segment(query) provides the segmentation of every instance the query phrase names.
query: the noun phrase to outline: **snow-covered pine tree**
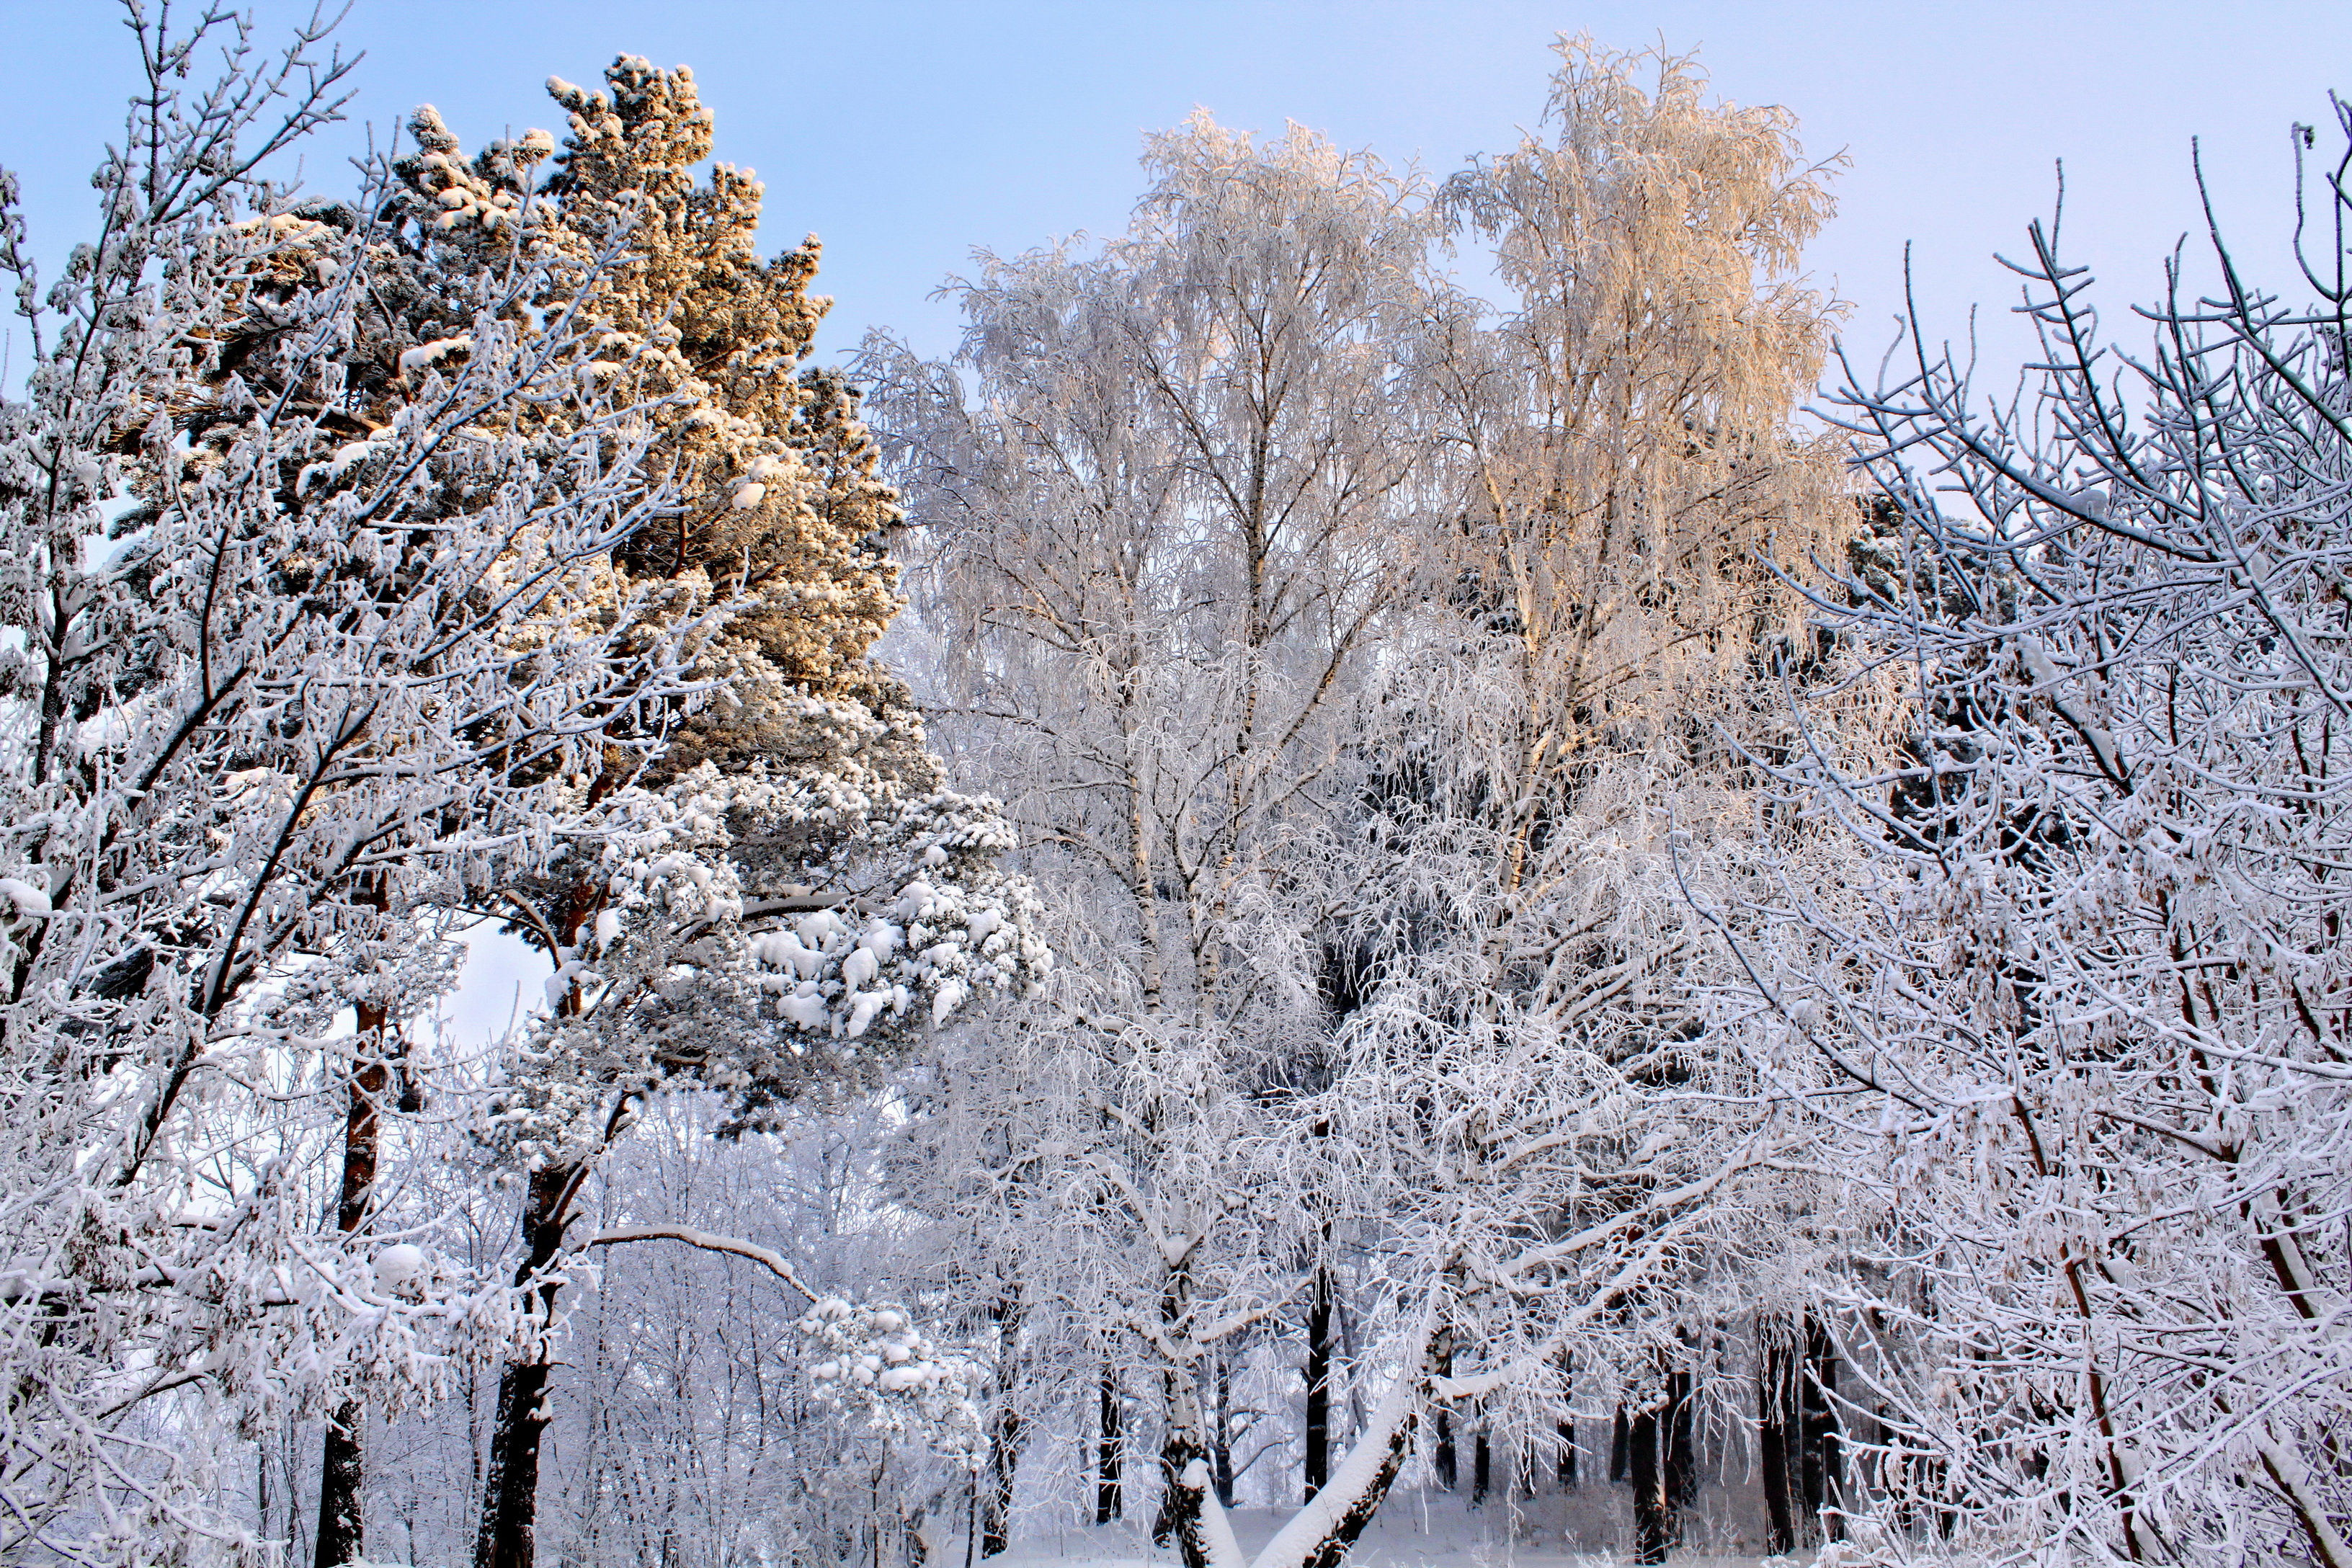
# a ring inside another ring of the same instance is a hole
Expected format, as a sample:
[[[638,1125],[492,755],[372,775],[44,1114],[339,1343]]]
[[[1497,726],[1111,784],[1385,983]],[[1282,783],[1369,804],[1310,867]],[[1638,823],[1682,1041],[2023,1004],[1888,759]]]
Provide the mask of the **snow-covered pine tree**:
[[[343,1215],[370,1208],[370,1183],[322,1205],[318,1178],[377,1090],[390,1040],[452,983],[445,919],[487,889],[538,870],[573,825],[557,781],[602,749],[600,733],[685,693],[674,657],[696,621],[649,618],[602,563],[656,508],[639,412],[593,375],[593,335],[579,316],[528,317],[547,274],[530,257],[447,284],[437,301],[465,354],[420,352],[369,298],[399,247],[372,216],[388,194],[382,171],[360,209],[299,206],[255,170],[333,114],[342,64],[314,58],[315,30],[272,63],[242,27],[210,17],[183,38],[133,8],[144,79],[124,146],[99,170],[100,230],[44,296],[13,211],[0,221],[0,249],[37,354],[24,400],[0,405],[0,600],[13,724],[6,742],[0,1142],[8,1397],[0,1418],[0,1554],[73,1562],[242,1560],[262,1550],[221,1500],[212,1466],[241,1438],[289,1419],[431,1395],[462,1344],[509,1332],[508,1296],[456,1267],[429,1212],[404,1205],[370,1238]],[[229,46],[218,80],[184,84],[201,47]],[[375,1026],[357,1036],[331,1025],[349,1007]]]
[[[679,616],[723,605],[724,626],[694,641],[692,668],[710,695],[669,713],[649,763],[625,749],[565,781],[602,826],[544,876],[501,889],[507,913],[551,955],[552,1014],[538,1026],[492,1120],[529,1170],[518,1283],[541,1333],[503,1374],[476,1559],[482,1568],[529,1568],[551,1341],[581,1190],[597,1159],[665,1082],[692,1083],[727,1097],[736,1128],[759,1127],[809,1093],[869,1088],[901,1044],[981,994],[1034,988],[1050,967],[1025,887],[996,867],[1013,835],[991,802],[950,792],[903,687],[866,657],[899,603],[881,535],[897,516],[846,383],[803,362],[826,301],[812,294],[814,241],[762,262],[753,246],[762,189],[748,172],[717,164],[704,185],[690,172],[711,150],[712,121],[688,73],[623,56],[599,92],[550,82],[569,125],[545,192],[552,213],[531,242],[604,268],[574,309],[602,331],[596,381],[648,408],[652,457],[677,491],[672,513],[613,554],[614,583],[666,598]],[[492,167],[465,160],[437,115],[415,120],[420,153],[404,164],[415,209],[438,227],[515,230]]]

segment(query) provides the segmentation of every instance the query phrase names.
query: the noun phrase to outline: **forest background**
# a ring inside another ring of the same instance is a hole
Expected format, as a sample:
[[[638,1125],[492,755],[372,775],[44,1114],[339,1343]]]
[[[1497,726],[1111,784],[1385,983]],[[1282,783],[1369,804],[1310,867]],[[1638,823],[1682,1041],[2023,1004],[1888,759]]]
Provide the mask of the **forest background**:
[[[818,359],[845,360],[869,329],[886,328],[928,356],[953,351],[960,308],[937,291],[980,247],[1013,255],[1054,236],[1116,233],[1134,199],[1139,137],[1205,106],[1230,126],[1273,132],[1293,120],[1349,146],[1443,171],[1468,151],[1503,145],[1537,117],[1550,57],[1529,42],[1584,30],[1620,47],[1700,48],[1716,92],[1734,102],[1790,106],[1810,154],[1850,158],[1835,179],[1836,212],[1806,248],[1806,271],[1850,309],[1843,331],[1867,363],[1886,350],[1909,287],[1924,321],[1958,338],[1975,329],[1989,365],[2030,358],[2031,331],[2011,313],[2016,283],[1996,258],[2053,200],[2063,159],[2074,258],[2134,300],[2158,291],[2163,258],[2197,220],[2189,142],[2197,137],[2221,217],[2259,275],[2284,276],[2287,231],[2265,221],[2293,199],[2286,126],[2322,112],[2336,61],[2352,56],[2352,15],[2326,0],[2247,0],[2223,26],[2196,0],[2133,5],[1994,0],[1960,8],[1819,3],[1789,5],[1254,0],[824,5],[380,1],[352,6],[335,36],[360,61],[349,120],[322,129],[303,153],[312,184],[334,189],[344,160],[384,141],[415,104],[430,101],[467,134],[505,134],[532,123],[547,74],[591,81],[617,51],[695,66],[706,102],[724,106],[724,160],[760,173],[770,191],[758,232],[764,251],[814,233],[828,241],[819,289],[835,301],[815,340]],[[88,212],[88,151],[116,133],[134,79],[117,11],[103,0],[4,0],[0,18],[26,58],[45,61],[0,99],[0,131],[37,257],[53,267]],[[477,1038],[505,1028],[541,970],[521,946],[490,938],[449,1015],[457,1031]],[[310,16],[310,6],[274,0],[244,8],[268,37]],[[1478,292],[1481,262],[1468,255],[1463,281]]]
[[[677,1241],[760,1264],[813,1306],[815,1402],[884,1396],[860,1444],[830,1456],[764,1340],[790,1313],[695,1296],[744,1272],[712,1258],[615,1261],[575,1341],[592,1394],[557,1413],[566,1558],[728,1561],[782,1506],[792,1556],[878,1563],[940,1546],[960,1495],[967,1553],[1008,1544],[1017,1509],[1119,1513],[1116,1438],[1151,1426],[1154,1532],[1191,1563],[1242,1561],[1219,1499],[1280,1501],[1293,1457],[1311,1498],[1258,1559],[1330,1563],[1411,1458],[1410,1480],[1515,1506],[1579,1486],[1577,1454],[1633,1482],[1643,1560],[1657,1560],[1697,1489],[1692,1453],[1747,1453],[1727,1388],[1761,1401],[1761,1462],[1781,1545],[1865,1502],[1881,1551],[1958,1537],[2024,1543],[1986,1474],[2021,1478],[2049,1543],[2100,1558],[2178,1554],[2179,1531],[2341,1561],[2337,603],[2342,345],[2278,347],[2297,326],[2239,299],[2115,409],[2060,342],[2052,430],[1978,424],[1969,387],[1930,361],[1902,391],[1868,392],[1885,263],[1801,246],[1868,150],[1766,112],[1735,138],[1673,97],[1662,134],[1728,206],[1585,189],[1538,142],[1465,168],[1433,138],[1508,148],[1504,124],[1417,128],[1318,115],[1301,63],[1369,16],[1410,79],[1363,74],[1390,102],[1485,106],[1510,81],[1434,13],[1306,9],[1224,19],[1223,54],[1296,129],[1252,149],[1204,116],[1147,112],[1146,201],[1098,259],[1024,250],[1074,219],[1119,230],[1114,204],[1008,232],[991,192],[1018,159],[947,180],[988,216],[959,373],[925,359],[950,347],[939,302],[899,310],[892,272],[931,243],[852,203],[826,210],[819,171],[940,223],[882,156],[916,103],[1058,153],[1090,142],[1018,110],[1121,114],[1069,84],[1182,73],[1150,35],[1073,12],[1076,59],[1022,47],[1038,13],[968,33],[975,10],[897,17],[901,32],[992,84],[989,103],[894,76],[828,105],[856,48],[783,11],[767,26],[630,41],[719,63],[698,82],[626,58],[605,71],[623,119],[558,82],[564,157],[529,246],[482,271],[555,142],[492,142],[470,174],[445,155],[507,121],[437,73],[454,58],[541,60],[583,15],[408,10],[394,58],[435,34],[467,47],[418,61],[421,156],[386,168],[383,208],[416,269],[338,272],[350,208],[210,231],[186,206],[159,274],[187,314],[142,318],[103,291],[138,278],[132,247],[62,258],[68,194],[37,161],[26,215],[117,358],[50,349],[11,503],[68,533],[23,535],[19,569],[52,572],[24,658],[58,685],[103,661],[78,728],[44,708],[13,816],[50,890],[11,879],[24,1058],[42,1105],[105,1129],[128,1075],[117,1038],[141,1042],[152,1107],[100,1135],[93,1163],[26,1121],[12,1130],[26,1172],[48,1171],[89,1206],[68,1271],[11,1260],[7,1300],[25,1327],[12,1436],[83,1542],[62,1553],[173,1558],[199,1534],[111,1444],[168,1447],[190,1384],[242,1391],[257,1552],[317,1500],[317,1553],[353,1562],[370,1376],[438,1386],[424,1324],[466,1300],[526,1349],[457,1406],[477,1426],[372,1450],[379,1531],[453,1544],[482,1499],[477,1562],[529,1563],[562,1254],[575,1197],[604,1205],[594,1246]],[[1946,230],[2001,195],[2012,142],[2063,155],[2068,111],[2136,152],[2086,204],[2072,166],[2066,261],[2156,294],[2188,162],[2150,151],[2211,111],[2202,194],[2252,272],[2282,275],[2280,161],[2254,128],[2316,111],[2317,85],[2269,84],[2251,61],[2331,58],[2284,10],[2180,55],[2022,16],[1995,41],[2037,67],[1920,91],[1919,73],[1842,61],[1932,151],[1889,158]],[[215,1117],[225,1152],[280,1101],[268,1039],[337,1058],[335,1000],[360,1037],[448,993],[438,1055],[352,1060],[338,1262],[303,1252],[318,1194],[267,1162],[183,1207],[156,1174],[184,1156],[174,1117]],[[454,1290],[455,1273],[503,1266],[365,1239],[488,1151],[522,1187],[511,1292]],[[449,1055],[504,1022],[500,963],[393,941],[488,903],[556,952],[543,1019],[509,1077],[468,1081]],[[1853,380],[1828,406],[1881,451],[1889,501],[1855,515],[1826,490],[1829,451],[1790,438],[1826,319],[1801,280],[1855,306]],[[759,190],[722,164],[692,194],[709,124],[771,177],[765,211],[887,258],[868,273],[830,254],[818,287],[867,298],[814,344],[803,250],[753,266]],[[940,722],[935,763],[901,687],[864,659],[888,616],[877,457],[838,375],[871,388],[883,472],[901,488],[918,605],[875,657],[913,671]],[[1628,60],[1566,45],[1549,91],[1562,151],[1649,132]],[[977,988],[1025,996],[1037,1035],[962,1037],[880,1099],[830,1101]],[[1846,542],[1852,578],[1811,605],[1837,633],[1792,662],[1795,601],[1754,564]],[[1909,274],[1929,339],[1968,329],[1964,301],[2004,297],[1939,233]],[[1847,657],[1928,672],[1891,798],[1869,776],[1881,690]],[[373,1197],[376,1107],[473,1126]],[[2109,1354],[2154,1369],[2179,1328],[2267,1390],[2107,1380]],[[1844,808],[1893,815],[1885,865],[1824,879],[1807,858]],[[76,563],[63,544],[100,490],[134,471],[126,555]],[[1234,454],[1297,470],[1307,538],[1266,531]],[[54,899],[163,900],[143,920],[45,948]],[[780,1224],[802,1267],[866,1306],[812,1296],[793,1261],[690,1227],[698,1215]],[[1427,209],[1339,149],[1418,147],[1444,186]],[[341,1361],[281,1420],[269,1392],[310,1355],[290,1308],[343,1325],[317,1342]],[[867,1286],[959,1301],[946,1359]],[[1328,244],[1311,277],[1318,316],[1248,302],[1262,279]],[[162,743],[172,787],[51,771]],[[1140,531],[1055,531],[1104,499],[1082,485],[1157,474],[1109,512]],[[1419,268],[1442,220],[1467,293],[1501,308],[1500,327]],[[174,622],[198,560],[250,607]],[[993,866],[1016,840],[977,782],[1009,796],[1044,903]],[[2073,315],[2054,250],[2028,273],[2046,335]],[[1976,1024],[2007,1029],[2010,1088],[1979,1094]],[[94,836],[54,826],[189,809],[180,830]],[[289,707],[219,706],[214,655]],[[77,1427],[90,1350],[128,1397]],[[1556,273],[1553,216],[1616,237]],[[2218,1452],[2264,1468],[2270,1501],[2231,1501]],[[306,142],[310,184],[331,191],[349,127]],[[1825,1392],[1858,1422],[1843,1508]],[[1714,94],[1804,106],[1790,84],[1740,90],[1714,44]],[[1699,389],[1685,405],[1629,390],[1654,362]],[[2022,359],[2021,322],[1979,324],[1988,362]],[[2141,395],[2175,462],[2119,435]],[[1815,1177],[1872,1193],[1882,1217],[1824,1206]],[[268,1248],[322,1272],[326,1292],[268,1279]],[[2070,1291],[2083,1327],[2045,1336],[2042,1293]],[[1970,531],[1974,515],[2050,531],[2022,547]],[[1305,1422],[1296,1454],[1281,1427],[1304,1344]],[[1769,281],[1737,335],[1713,302]],[[1098,660],[1076,683],[1052,653],[1066,632]],[[735,132],[730,90],[790,133]],[[1938,512],[1921,472],[1957,476],[1969,500]],[[106,615],[163,616],[119,638],[76,629]],[[1395,611],[1398,640],[1359,663],[1359,635]],[[223,868],[274,833],[248,894]],[[1380,542],[1426,526],[1412,577]],[[1087,182],[1045,168],[1035,184],[1087,207]],[[692,505],[668,509],[639,477],[677,475]],[[1196,752],[1215,787],[1160,793]],[[193,692],[177,727],[121,722]],[[70,144],[70,114],[11,145]]]

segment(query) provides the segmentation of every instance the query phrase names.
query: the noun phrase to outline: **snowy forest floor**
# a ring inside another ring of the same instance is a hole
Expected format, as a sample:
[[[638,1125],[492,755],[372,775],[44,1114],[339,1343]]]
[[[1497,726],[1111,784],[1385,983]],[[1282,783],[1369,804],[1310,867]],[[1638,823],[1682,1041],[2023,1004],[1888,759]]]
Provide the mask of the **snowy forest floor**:
[[[1633,1562],[1631,1510],[1623,1487],[1592,1487],[1467,1510],[1458,1496],[1407,1490],[1391,1497],[1349,1559],[1352,1568],[1619,1568]],[[990,1568],[1171,1568],[1178,1555],[1151,1545],[1147,1519],[1107,1526],[1024,1531]],[[1675,1568],[1758,1568],[1769,1564],[1804,1568],[1837,1562],[1842,1554],[1809,1549],[1786,1557],[1759,1556],[1762,1548],[1720,1515],[1710,1516],[1705,1494],[1686,1521],[1685,1544],[1669,1558]],[[1288,1516],[1289,1510],[1237,1508],[1229,1514],[1243,1552],[1255,1556]],[[937,1568],[964,1568],[966,1543],[960,1531],[942,1543],[930,1559]]]

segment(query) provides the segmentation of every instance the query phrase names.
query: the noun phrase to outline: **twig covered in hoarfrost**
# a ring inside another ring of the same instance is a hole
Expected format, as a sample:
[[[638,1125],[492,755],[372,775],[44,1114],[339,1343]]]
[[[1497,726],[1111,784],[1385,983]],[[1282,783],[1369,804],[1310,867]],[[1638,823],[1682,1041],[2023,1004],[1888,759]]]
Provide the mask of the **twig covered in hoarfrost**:
[[[2055,221],[2032,226],[2019,273],[2044,348],[2020,404],[1979,406],[1965,374],[1914,324],[1909,366],[1889,384],[1849,384],[1835,405],[1888,502],[1820,617],[1858,657],[1916,672],[1905,767],[1873,778],[1816,750],[1780,767],[1790,842],[1829,826],[1852,858],[1837,884],[1786,888],[1746,952],[1768,1004],[1726,1030],[1810,1118],[1844,1225],[1846,1333],[1878,1423],[1856,1509],[1895,1551],[1939,1541],[1990,1562],[2297,1561],[2344,1568],[2352,1505],[2344,1411],[2352,1407],[2352,1125],[2343,879],[2352,805],[2345,704],[2352,528],[2345,191],[2338,168],[2300,231],[2316,308],[2291,310],[2250,285],[2216,232],[2219,295],[2194,299],[2179,258],[2138,356],[2109,347]]]

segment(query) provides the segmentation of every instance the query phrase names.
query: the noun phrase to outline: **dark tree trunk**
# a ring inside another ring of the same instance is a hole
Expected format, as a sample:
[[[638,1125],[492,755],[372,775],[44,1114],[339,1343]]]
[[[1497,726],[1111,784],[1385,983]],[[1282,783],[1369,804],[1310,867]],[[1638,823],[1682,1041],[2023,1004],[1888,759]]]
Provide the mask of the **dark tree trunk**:
[[[1010,1517],[1013,1502],[1019,1453],[1024,1435],[1023,1417],[1008,1407],[1000,1406],[991,1426],[989,1479],[983,1508],[980,1552],[982,1558],[1003,1554],[1010,1546]]]
[[[1842,1539],[1842,1427],[1834,1403],[1840,1367],[1835,1345],[1821,1318],[1808,1313],[1804,1323],[1804,1363],[1801,1389],[1802,1491],[1808,1513],[1822,1521],[1823,1530],[1830,1539]]]
[[[1686,1370],[1669,1373],[1670,1400],[1666,1453],[1664,1457],[1665,1479],[1669,1497],[1676,1511],[1678,1531],[1680,1514],[1696,1504],[1698,1487],[1698,1458],[1695,1426],[1696,1405],[1692,1396],[1692,1378]]]
[[[1213,1381],[1213,1417],[1212,1425],[1212,1476],[1220,1505],[1230,1510],[1234,1503],[1233,1422],[1230,1362],[1221,1354],[1216,1360]]]
[[[1205,1486],[1188,1486],[1187,1477],[1196,1464],[1206,1469],[1206,1450],[1190,1434],[1172,1428],[1163,1440],[1160,1457],[1161,1493],[1151,1530],[1155,1545],[1177,1548],[1185,1568],[1205,1568],[1210,1559],[1202,1533]],[[1172,1409],[1177,1402],[1171,1396],[1168,1404]],[[1163,1374],[1171,1379],[1179,1374],[1172,1372]]]
[[[1482,1415],[1475,1430],[1473,1446],[1473,1471],[1469,1504],[1473,1508],[1483,1506],[1491,1489],[1492,1459],[1490,1439],[1486,1425]]]
[[[338,1208],[338,1226],[347,1237],[361,1230],[366,1222],[377,1173],[382,1100],[389,1081],[384,1009],[365,1003],[358,1007],[353,1048],[357,1062],[348,1088],[343,1157]],[[314,1563],[317,1568],[341,1568],[364,1558],[364,1538],[362,1493],[364,1479],[363,1432],[364,1410],[357,1400],[346,1400],[332,1410],[325,1431]]]
[[[1314,1281],[1307,1326],[1307,1347],[1305,1370],[1304,1469],[1304,1501],[1311,1501],[1329,1479],[1331,1373],[1333,1362],[1335,1320],[1333,1283],[1328,1269],[1318,1268]]]
[[[364,1555],[364,1535],[361,1495],[365,1477],[362,1433],[364,1411],[355,1400],[338,1405],[328,1423],[324,1437],[315,1558],[316,1568],[336,1568],[361,1561]]]
[[[1574,1489],[1578,1483],[1578,1466],[1579,1453],[1576,1424],[1572,1419],[1558,1423],[1559,1446],[1556,1459],[1555,1479],[1558,1486],[1564,1490]]]
[[[1770,1551],[1776,1554],[1792,1553],[1808,1542],[1810,1531],[1802,1523],[1802,1417],[1798,1328],[1790,1318],[1759,1316],[1757,1373],[1762,1488],[1768,1510]]]
[[[1434,1447],[1433,1461],[1433,1479],[1440,1489],[1449,1491],[1455,1489],[1458,1479],[1457,1459],[1450,1413],[1443,1405],[1435,1410],[1433,1418]],[[1453,1370],[1453,1352],[1450,1331],[1441,1333],[1435,1358],[1435,1371],[1439,1377],[1451,1377]]]
[[[1625,1483],[1631,1479],[1630,1431],[1629,1416],[1622,1403],[1616,1409],[1612,1425],[1609,1480],[1612,1484]]]
[[[1026,1434],[1025,1421],[1014,1407],[1024,1310],[1017,1297],[1000,1298],[992,1313],[996,1325],[997,1358],[993,1407],[989,1425],[989,1485],[982,1498],[981,1553],[984,1558],[1003,1554],[1010,1546],[1010,1518],[1014,1498],[1018,1462]]]
[[[589,1167],[586,1163],[545,1167],[533,1171],[527,1184],[522,1230],[526,1254],[514,1277],[517,1289],[530,1289],[539,1331],[530,1361],[508,1363],[502,1370],[488,1462],[483,1472],[483,1501],[475,1552],[475,1568],[534,1568],[536,1505],[552,1351],[546,1331],[553,1322],[562,1283],[550,1276],[572,1219],[572,1205]],[[597,888],[583,881],[565,895],[553,925],[562,943],[575,943],[604,900]],[[624,1126],[635,1096],[625,1091],[617,1097],[604,1124],[599,1148],[608,1146]],[[577,1016],[583,1001],[576,982],[558,1004],[559,1014]],[[588,799],[592,807],[614,783],[615,774],[600,772],[591,784]]]
[[[509,1363],[502,1371],[484,1489],[483,1507],[475,1554],[475,1568],[534,1568],[536,1498],[543,1429],[549,1418],[544,1405],[552,1350],[543,1341],[530,1361]],[[519,1288],[542,1277],[561,1249],[577,1173],[575,1167],[551,1165],[532,1173],[527,1190],[524,1236],[528,1251],[515,1279]],[[535,1308],[542,1326],[551,1321],[559,1286],[545,1280],[537,1288]]]
[[[1643,1409],[1632,1413],[1627,1422],[1628,1468],[1634,1495],[1637,1563],[1662,1563],[1678,1539],[1681,1511],[1692,1500],[1696,1489],[1696,1465],[1692,1448],[1693,1426],[1689,1373],[1672,1369],[1666,1373],[1664,1398]]]
[[[1099,1384],[1095,1521],[1098,1527],[1122,1518],[1123,1405],[1111,1367],[1106,1363]]]
[[[1644,1564],[1664,1563],[1673,1541],[1673,1509],[1666,1483],[1660,1440],[1671,1425],[1662,1407],[1654,1405],[1633,1414],[1627,1423],[1628,1468],[1634,1496],[1636,1563]]]

